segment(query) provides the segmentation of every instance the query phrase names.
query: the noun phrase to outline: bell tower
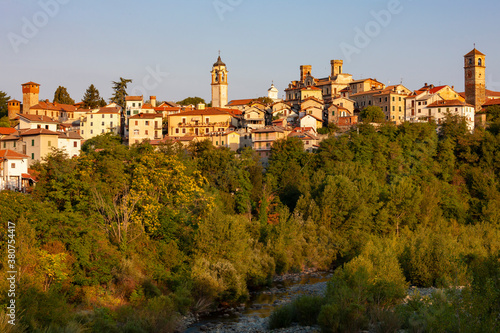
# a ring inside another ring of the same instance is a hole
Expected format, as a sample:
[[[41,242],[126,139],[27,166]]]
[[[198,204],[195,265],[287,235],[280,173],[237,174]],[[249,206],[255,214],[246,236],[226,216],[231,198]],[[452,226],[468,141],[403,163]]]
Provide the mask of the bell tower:
[[[466,102],[475,106],[475,110],[476,112],[480,111],[486,100],[485,81],[485,55],[475,48],[471,52],[467,53],[464,57],[465,87],[465,92]]]
[[[214,63],[211,73],[212,81],[211,80],[212,94],[211,93],[212,100],[212,107],[225,107],[228,102],[228,94],[227,71],[225,63],[222,62],[219,51],[219,55],[216,63]]]
[[[29,114],[29,111],[30,107],[35,105],[39,103],[39,89],[40,85],[34,82],[31,81],[26,83],[22,84],[23,99],[22,112],[24,114]]]

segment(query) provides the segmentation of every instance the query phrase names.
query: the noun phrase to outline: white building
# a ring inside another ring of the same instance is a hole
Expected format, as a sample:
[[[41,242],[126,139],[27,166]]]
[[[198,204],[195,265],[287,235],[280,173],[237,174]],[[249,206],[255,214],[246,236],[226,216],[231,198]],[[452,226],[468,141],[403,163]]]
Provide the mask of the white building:
[[[444,120],[447,114],[460,116],[465,118],[467,126],[470,131],[474,131],[474,125],[475,109],[473,105],[457,100],[442,100],[433,103],[427,106],[428,114],[429,119],[434,121],[438,124],[441,124]]]
[[[46,129],[52,131],[57,131],[59,122],[50,117],[42,115],[23,114],[19,114],[19,123],[17,126],[17,130],[28,129]]]
[[[272,84],[270,89],[268,89],[268,97],[274,101],[272,102],[276,102],[280,99],[278,97],[279,93],[278,89]]]
[[[13,190],[22,191],[25,183],[31,178],[28,173],[28,156],[11,150],[0,150],[0,190]],[[26,181],[22,182],[24,178]]]

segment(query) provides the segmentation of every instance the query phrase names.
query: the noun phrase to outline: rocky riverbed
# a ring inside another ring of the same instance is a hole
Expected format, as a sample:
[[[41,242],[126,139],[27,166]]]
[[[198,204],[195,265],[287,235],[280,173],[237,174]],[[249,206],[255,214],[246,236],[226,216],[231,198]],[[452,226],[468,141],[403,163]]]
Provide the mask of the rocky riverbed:
[[[275,277],[272,286],[260,291],[251,293],[251,299],[247,304],[243,304],[235,308],[226,309],[219,311],[217,317],[201,319],[183,331],[187,333],[202,332],[240,332],[244,333],[257,332],[270,332],[268,329],[268,319],[273,310],[282,305],[290,302],[294,299],[302,295],[325,295],[327,283],[333,273],[325,272],[305,271],[305,272],[294,274],[287,274]],[[294,326],[289,328],[276,330],[271,332],[319,332],[319,327],[310,327]]]

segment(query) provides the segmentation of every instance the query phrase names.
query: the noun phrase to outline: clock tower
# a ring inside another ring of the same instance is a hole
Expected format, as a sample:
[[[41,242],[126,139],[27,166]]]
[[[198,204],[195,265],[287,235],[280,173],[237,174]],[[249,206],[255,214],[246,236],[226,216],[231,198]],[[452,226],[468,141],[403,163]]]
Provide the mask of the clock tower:
[[[212,90],[211,98],[212,96],[212,107],[225,107],[228,102],[228,94],[227,71],[225,63],[223,63],[219,53],[219,56],[216,63],[214,63],[211,73],[212,80],[211,84]]]
[[[486,100],[485,81],[485,55],[475,48],[464,56],[465,88],[465,93],[466,103],[476,106],[474,107],[476,112],[480,111]]]

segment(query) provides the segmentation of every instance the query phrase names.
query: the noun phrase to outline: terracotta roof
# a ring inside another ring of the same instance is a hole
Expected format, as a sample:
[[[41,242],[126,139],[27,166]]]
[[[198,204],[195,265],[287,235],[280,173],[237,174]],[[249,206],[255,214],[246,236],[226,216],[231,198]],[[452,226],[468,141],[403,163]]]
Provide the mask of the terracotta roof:
[[[438,86],[431,89],[429,89],[429,93],[432,94],[436,93],[441,90],[445,88],[446,87],[448,86],[444,85],[442,86]]]
[[[279,132],[284,132],[285,129],[283,127],[277,126],[266,126],[265,128],[257,129],[252,131],[252,133],[262,133]]]
[[[125,101],[142,101],[143,99],[143,97],[141,96],[126,96],[125,99]]]
[[[461,101],[456,99],[454,100],[445,100],[437,101],[427,106],[428,108],[433,107],[440,107],[459,106],[465,106],[474,107],[474,106]]]
[[[59,123],[52,118],[47,116],[41,115],[23,114],[19,114],[19,117],[25,118],[25,119],[30,121],[31,122],[53,123]]]
[[[143,104],[142,109],[154,109],[152,105],[149,103],[145,103],[147,104]]]
[[[47,110],[73,112],[77,110],[77,107],[73,105],[54,103],[49,102],[47,101],[40,101],[39,103],[35,105],[30,107],[30,109],[40,109]]]
[[[324,104],[324,101],[322,101],[313,96],[310,96],[308,97],[303,100],[302,99],[302,103],[303,103],[308,100],[313,100],[321,104]]]
[[[306,87],[300,89],[302,90],[320,90],[322,89],[313,86],[310,86]]]
[[[84,138],[80,136],[78,132],[74,131],[70,131],[68,132],[60,133],[59,136],[59,138],[74,139],[81,140]]]
[[[305,117],[310,116],[314,118],[319,121],[323,122],[323,120],[311,114],[308,114],[303,117],[301,119]]]
[[[46,129],[39,128],[35,129],[30,129],[25,131],[21,131],[20,134],[22,136],[42,135],[61,135],[59,134],[61,133],[48,130]]]
[[[296,137],[302,140],[317,140],[318,138],[314,135],[308,132],[292,132],[287,136],[290,137]]]
[[[132,116],[128,119],[149,119],[162,118],[162,116],[161,114],[153,113],[139,113],[139,114]]]
[[[480,55],[485,56],[484,54],[479,51],[475,48],[473,50],[468,53],[463,57],[465,57],[473,55]]]
[[[500,99],[496,99],[493,98],[489,99],[483,104],[483,108],[485,106],[500,105]]]
[[[500,92],[490,90],[486,89],[485,90],[486,96],[493,96],[500,97]]]
[[[16,132],[16,129],[8,127],[0,127],[0,135],[9,135]]]
[[[253,99],[240,99],[238,100],[232,100],[226,105],[229,106],[239,106],[248,105],[255,100]]]
[[[28,156],[17,152],[12,150],[0,150],[0,158],[7,159],[21,159],[28,158]]]
[[[162,106],[161,106],[160,107],[156,107],[153,109],[157,112],[168,111],[181,111],[181,108],[179,107]]]
[[[23,179],[30,179],[36,182],[37,182],[37,179],[36,179],[31,175],[28,173],[22,173],[21,175]]]
[[[37,86],[41,85],[39,84],[31,81],[23,84],[22,85],[22,86],[27,85],[39,85]]]
[[[16,102],[20,103],[21,102],[15,99],[12,99],[8,101],[8,103],[12,102]]]

